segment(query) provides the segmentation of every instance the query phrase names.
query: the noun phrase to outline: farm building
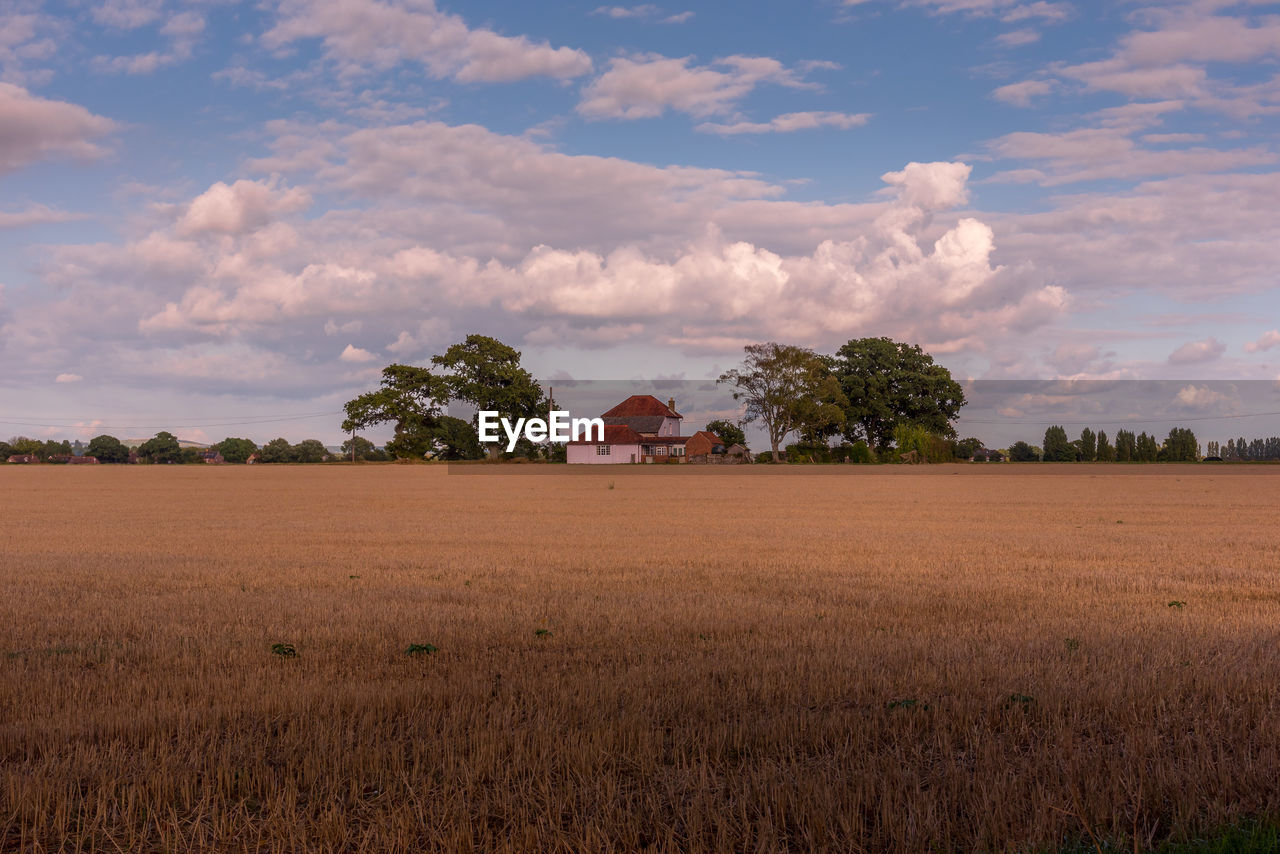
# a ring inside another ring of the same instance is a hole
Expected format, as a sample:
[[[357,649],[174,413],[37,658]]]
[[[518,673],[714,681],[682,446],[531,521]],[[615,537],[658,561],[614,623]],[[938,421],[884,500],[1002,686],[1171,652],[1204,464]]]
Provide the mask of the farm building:
[[[39,458],[34,455],[27,454],[29,455],[12,455],[7,458],[7,463],[14,464],[35,464],[41,462]]]
[[[651,395],[634,395],[601,415],[605,425],[603,441],[596,441],[594,437],[570,442],[567,448],[567,462],[572,464],[683,463],[694,457],[724,453],[724,443],[712,433],[700,431],[690,436],[680,436],[680,425],[683,418],[675,409],[673,398],[665,404]]]

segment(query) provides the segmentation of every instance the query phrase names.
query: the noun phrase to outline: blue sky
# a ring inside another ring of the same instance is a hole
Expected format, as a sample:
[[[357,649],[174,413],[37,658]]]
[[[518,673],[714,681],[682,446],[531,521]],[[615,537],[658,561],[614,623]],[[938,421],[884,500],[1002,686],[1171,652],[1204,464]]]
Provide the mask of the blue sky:
[[[774,339],[830,351],[852,337],[884,335],[921,344],[963,379],[1177,380],[1169,395],[1214,380],[1276,381],[1280,376],[1277,113],[1280,109],[1280,4],[1216,0],[1098,3],[1034,0],[866,0],[855,2],[601,5],[407,0],[109,0],[97,3],[15,0],[0,10],[0,406],[0,433],[81,436],[183,424],[186,436],[216,440],[231,432],[337,439],[336,412],[390,361],[422,361],[473,331],[516,345],[541,377],[702,379],[734,364],[744,343]],[[1186,412],[1240,412],[1230,396],[1188,393],[1177,400]]]

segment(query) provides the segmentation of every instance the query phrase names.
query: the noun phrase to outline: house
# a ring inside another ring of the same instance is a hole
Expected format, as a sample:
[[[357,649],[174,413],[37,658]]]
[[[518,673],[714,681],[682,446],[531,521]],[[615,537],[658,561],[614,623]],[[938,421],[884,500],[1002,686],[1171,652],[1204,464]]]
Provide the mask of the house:
[[[680,436],[680,425],[683,418],[675,409],[675,400],[670,398],[666,404],[651,395],[634,395],[606,412],[601,417],[605,424],[603,442],[593,436],[568,442],[566,459],[569,464],[684,463],[693,455],[701,456],[724,452],[724,443],[712,433],[701,431],[691,436]]]
[[[28,454],[26,455],[12,455],[7,458],[7,463],[14,464],[35,464],[41,462],[39,458],[34,455]]]
[[[199,453],[200,461],[206,464],[222,464],[226,462],[218,450],[206,450]]]

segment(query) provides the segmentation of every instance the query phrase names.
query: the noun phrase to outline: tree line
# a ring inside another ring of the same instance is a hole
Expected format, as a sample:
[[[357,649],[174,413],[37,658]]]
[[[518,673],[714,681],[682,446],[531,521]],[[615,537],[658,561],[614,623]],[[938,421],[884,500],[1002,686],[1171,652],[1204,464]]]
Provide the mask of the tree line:
[[[1163,442],[1144,431],[1135,435],[1131,430],[1117,430],[1113,444],[1105,432],[1084,428],[1077,440],[1069,440],[1065,428],[1059,425],[1053,425],[1046,429],[1042,446],[1034,446],[1024,441],[1015,442],[1008,450],[1009,459],[1016,462],[1091,462],[1192,462],[1200,459],[1200,447],[1194,433],[1189,428],[1173,427]]]
[[[0,462],[14,455],[33,457],[42,462],[64,462],[71,456],[88,456],[106,464],[122,464],[132,462],[148,464],[204,464],[206,452],[216,452],[227,463],[248,463],[251,457],[258,463],[319,463],[344,458],[332,454],[319,440],[309,439],[293,444],[282,438],[273,439],[260,447],[248,438],[229,437],[204,449],[193,447],[182,447],[174,435],[166,431],[162,432],[132,448],[114,436],[103,434],[92,438],[88,443],[15,437],[6,442],[0,440]],[[373,443],[361,439],[362,445],[357,445],[357,454],[365,460],[389,459],[386,452],[373,447]],[[352,442],[348,440],[342,448],[343,454],[350,456]]]
[[[1226,460],[1249,461],[1263,461],[1280,460],[1280,437],[1258,438],[1250,440],[1241,437],[1236,439],[1230,439],[1224,444],[1214,441],[1206,443],[1206,457]]]

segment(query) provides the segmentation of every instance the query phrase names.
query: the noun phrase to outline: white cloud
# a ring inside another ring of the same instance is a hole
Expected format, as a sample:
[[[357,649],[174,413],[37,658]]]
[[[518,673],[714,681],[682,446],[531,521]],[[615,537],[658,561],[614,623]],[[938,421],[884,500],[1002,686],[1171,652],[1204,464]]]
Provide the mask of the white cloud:
[[[999,87],[992,92],[993,97],[999,100],[1022,107],[1030,106],[1034,98],[1046,95],[1052,92],[1055,87],[1054,82],[1049,80],[1028,80]]]
[[[1249,353],[1264,352],[1280,345],[1280,331],[1274,330],[1270,330],[1262,335],[1258,340],[1251,342],[1247,342],[1244,346],[1244,350]]]
[[[57,383],[76,383],[83,380],[83,376],[72,373],[61,373],[56,376],[55,381]]]
[[[889,330],[941,348],[975,347],[998,330],[1028,330],[1053,321],[1066,309],[1067,295],[1060,288],[1039,286],[1018,272],[991,265],[995,244],[992,229],[975,218],[965,218],[926,239],[922,235],[931,214],[964,202],[967,165],[914,163],[885,177],[895,198],[862,234],[825,240],[805,254],[781,254],[745,240],[729,240],[714,228],[670,253],[658,256],[625,242],[606,252],[538,246],[510,264],[417,244],[390,253],[369,246],[314,244],[293,269],[268,258],[257,264],[212,261],[222,276],[195,278],[182,295],[142,321],[141,329],[152,336],[175,333],[226,338],[333,317],[423,319],[480,312],[496,322],[567,342],[601,342],[592,328],[606,326],[619,335],[645,335],[673,347],[701,352],[764,337],[833,341],[857,333]],[[419,341],[406,330],[390,345],[391,352],[412,352]],[[366,352],[349,345],[343,361],[366,361]]]
[[[1183,411],[1201,412],[1213,410],[1221,410],[1224,404],[1228,403],[1232,400],[1226,395],[1205,385],[1188,385],[1179,390],[1174,400],[1174,408]]]
[[[1224,344],[1213,337],[1186,343],[1172,352],[1168,358],[1170,364],[1178,365],[1199,364],[1215,360],[1225,352],[1226,348]]]
[[[767,122],[738,122],[730,124],[702,123],[694,129],[700,132],[709,132],[724,135],[774,133],[784,133],[828,127],[847,129],[865,125],[871,116],[866,113],[856,114],[812,111],[782,114]]]
[[[601,15],[617,19],[652,17],[660,12],[659,8],[651,3],[627,7],[621,6],[601,6],[592,11],[592,15]]]
[[[1195,147],[1176,149],[1153,149],[1141,147],[1132,136],[1143,127],[1144,121],[1135,119],[1127,125],[1120,122],[1056,133],[1015,132],[993,140],[987,144],[989,150],[999,158],[1031,161],[1037,164],[1033,171],[1024,170],[996,175],[993,180],[1034,180],[1047,185],[1054,185],[1103,179],[1133,179],[1147,176],[1229,171],[1243,167],[1271,164],[1280,160],[1276,153],[1266,147],[1228,148]]]
[[[0,211],[0,229],[18,228],[36,225],[74,221],[86,218],[84,214],[69,212],[38,204],[19,211]]]
[[[105,152],[93,140],[110,132],[115,126],[109,119],[95,115],[79,105],[41,98],[14,84],[0,82],[0,175],[17,169],[31,162],[52,157],[67,156],[85,159],[100,157]]]
[[[342,361],[352,363],[365,363],[377,360],[378,357],[370,351],[355,347],[354,345],[348,344],[338,358]]]
[[[485,29],[469,29],[460,17],[439,11],[431,0],[281,0],[277,23],[261,39],[268,48],[281,49],[303,40],[319,39],[327,56],[348,73],[365,69],[386,70],[405,62],[420,62],[434,78],[454,78],[463,82],[507,82],[534,76],[573,78],[589,72],[593,64],[584,51],[533,41],[523,36],[508,37]]]
[[[1002,33],[995,37],[995,41],[999,44],[1006,47],[1019,47],[1038,42],[1041,37],[1041,33],[1035,30],[1025,28]]]
[[[302,210],[312,202],[307,191],[296,188],[281,189],[276,184],[247,180],[240,180],[231,185],[218,181],[190,203],[178,226],[178,234],[185,236],[207,233],[238,234],[263,227],[276,213]]]
[[[691,57],[671,58],[654,53],[612,58],[608,70],[586,87],[577,109],[579,113],[590,118],[642,119],[656,117],[671,109],[697,117],[728,113],[744,97],[760,84],[766,83],[795,88],[810,88],[798,72],[769,57],[730,56],[719,59],[706,66],[690,66]]]

